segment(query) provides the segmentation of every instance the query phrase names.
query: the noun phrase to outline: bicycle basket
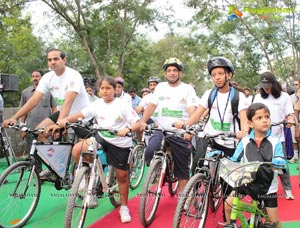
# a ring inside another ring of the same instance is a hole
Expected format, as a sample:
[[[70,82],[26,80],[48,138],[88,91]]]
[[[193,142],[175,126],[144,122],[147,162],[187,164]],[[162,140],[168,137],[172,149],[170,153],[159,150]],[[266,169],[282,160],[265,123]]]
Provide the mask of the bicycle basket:
[[[220,161],[220,169],[219,174],[222,179],[232,187],[235,188],[253,182],[256,178],[256,174],[258,169],[261,164],[260,162],[250,162],[242,164],[237,162],[234,162],[226,158],[222,158]]]
[[[274,173],[270,166],[257,161],[250,162],[242,164],[233,162],[227,159],[222,159],[221,162],[220,174],[221,178],[231,186],[238,189],[238,193],[250,195],[253,199],[257,199],[260,196],[268,193],[269,189],[274,177]]]

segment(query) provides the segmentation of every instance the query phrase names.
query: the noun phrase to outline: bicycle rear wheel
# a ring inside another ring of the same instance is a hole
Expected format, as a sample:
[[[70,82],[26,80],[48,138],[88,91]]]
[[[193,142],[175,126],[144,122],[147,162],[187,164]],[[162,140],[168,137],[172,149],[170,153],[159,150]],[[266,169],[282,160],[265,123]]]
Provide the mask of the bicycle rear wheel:
[[[38,203],[40,197],[41,185],[39,175],[35,169],[32,173],[33,166],[31,162],[27,161],[22,161],[13,164],[6,169],[0,177],[0,212],[1,218],[0,223],[0,227],[8,227],[12,228],[19,227],[23,227],[31,217],[35,210]]]
[[[87,185],[88,185],[87,181],[90,173],[90,169],[86,166],[82,166],[78,171],[76,174],[70,193],[70,195],[68,199],[65,217],[64,222],[64,227],[68,228],[71,227],[83,227],[88,207],[87,203],[83,201],[86,197],[87,191]],[[84,186],[80,186],[80,184],[82,185]]]
[[[139,144],[135,146],[132,152],[132,161],[130,165],[131,166],[130,173],[130,187],[132,190],[137,188],[139,185],[143,177],[145,167],[144,152],[145,147],[141,144]]]
[[[109,175],[108,181],[108,185],[110,190],[109,191],[109,197],[111,204],[115,207],[119,207],[121,204],[121,200],[119,190],[119,188],[116,177],[116,168],[111,166],[109,170],[108,176]]]
[[[159,187],[163,187],[159,185],[159,181],[161,177],[162,169],[162,160],[160,159],[156,159],[151,162],[151,163],[150,167],[145,178],[141,194],[140,203],[140,213],[139,211],[140,220],[141,224],[145,226],[149,226],[152,222],[155,216],[155,215],[158,205],[160,198],[160,192],[158,192]]]
[[[180,199],[177,205],[173,222],[173,227],[204,227],[206,221],[208,209],[208,203],[210,182],[206,180],[208,179],[202,174],[198,173],[191,178],[185,187],[183,193],[180,197]]]

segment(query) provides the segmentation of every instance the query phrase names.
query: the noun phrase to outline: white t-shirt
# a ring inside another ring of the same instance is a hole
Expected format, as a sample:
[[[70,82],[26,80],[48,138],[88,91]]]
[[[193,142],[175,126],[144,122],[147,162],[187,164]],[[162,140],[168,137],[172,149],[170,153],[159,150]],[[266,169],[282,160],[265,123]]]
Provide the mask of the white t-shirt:
[[[144,109],[145,110],[153,98],[152,96],[154,95],[151,93],[149,94],[148,94],[142,98],[139,104],[140,107],[141,105]],[[155,121],[156,121],[156,119],[158,115],[158,109],[157,107],[151,117],[152,120]]]
[[[123,91],[122,90],[121,96],[119,98],[124,101],[129,105],[132,106],[132,100],[131,96],[127,93]]]
[[[179,120],[186,121],[189,117],[188,113],[187,108],[192,106],[197,107],[197,101],[196,94],[192,86],[185,83],[181,82],[178,86],[174,87],[169,86],[167,82],[161,82],[156,87],[152,97],[151,103],[157,105],[158,114],[157,121],[160,127],[165,130],[175,130],[172,124]]]
[[[218,92],[215,98],[211,108],[209,120],[205,126],[204,133],[207,133],[211,135],[216,134],[223,132],[234,132],[234,124],[232,111],[231,104],[231,100],[229,96],[229,92],[223,93]],[[239,96],[238,113],[242,110],[247,109],[247,104],[245,101],[245,95],[241,92],[239,92]],[[208,100],[212,89],[205,92],[200,101],[200,105],[206,109],[208,109]],[[226,140],[227,145],[222,145],[228,148],[234,148],[234,141]],[[238,124],[235,120],[235,128],[238,132]],[[222,119],[223,121],[223,129],[222,126]]]
[[[66,92],[72,91],[78,94],[75,99],[70,110],[70,115],[79,112],[90,103],[90,101],[83,82],[83,79],[79,72],[71,68],[67,67],[65,71],[61,76],[57,76],[53,70],[45,74],[41,79],[36,90],[44,94],[50,91],[57,105],[58,110],[60,111],[65,99]]]
[[[266,105],[270,110],[270,112],[271,122],[275,123],[283,121],[288,114],[294,113],[292,101],[291,97],[285,92],[282,91],[280,97],[276,99],[274,98],[272,94],[268,94],[270,95],[265,99],[261,97],[261,94],[257,94],[254,99],[253,103],[262,103]],[[272,134],[278,137],[279,137],[281,142],[285,141],[284,130],[283,124],[278,126],[273,126],[272,129]]]
[[[247,107],[249,107],[251,105],[253,97],[254,96],[250,95],[247,97],[245,95],[245,102]]]
[[[95,117],[98,127],[113,130],[119,130],[128,127],[133,123],[138,121],[139,117],[132,107],[130,106],[120,98],[115,98],[111,103],[105,103],[102,98],[100,98],[89,105],[81,111],[85,118],[89,119]],[[116,146],[124,148],[131,147],[132,143],[132,138],[130,137],[108,136],[99,132],[99,135],[105,139],[108,142]]]

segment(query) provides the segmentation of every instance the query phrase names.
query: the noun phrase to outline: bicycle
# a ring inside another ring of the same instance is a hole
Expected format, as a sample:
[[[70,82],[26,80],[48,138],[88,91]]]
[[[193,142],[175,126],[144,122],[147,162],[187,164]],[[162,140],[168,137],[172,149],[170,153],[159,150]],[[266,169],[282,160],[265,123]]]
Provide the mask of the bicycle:
[[[263,203],[256,199],[249,200],[248,201],[243,201],[241,195],[238,193],[233,196],[233,201],[229,224],[224,225],[224,228],[235,228],[239,227],[237,221],[240,223],[241,227],[245,228],[252,227],[257,228],[262,227],[275,228],[276,224],[270,221],[265,211]],[[237,163],[227,159],[221,160],[224,168],[220,173],[225,182],[232,186],[236,192],[238,187],[251,183],[255,180],[255,175],[258,169],[261,165],[268,166],[272,169],[284,170],[286,163],[285,159],[280,157],[272,158],[272,162],[260,162],[256,161],[252,162],[248,162],[243,164]],[[250,218],[248,217],[250,212]]]
[[[144,174],[145,166],[145,149],[147,145],[147,137],[151,136],[152,134],[151,130],[146,129],[143,133],[142,142],[138,143],[134,146],[130,156],[129,166],[130,166],[129,172],[129,176],[130,180],[129,181],[130,185],[130,189],[134,190],[138,187],[142,180]]]
[[[64,227],[83,227],[87,213],[88,209],[92,209],[96,208],[99,204],[91,205],[92,197],[97,197],[99,198],[104,196],[104,193],[107,193],[110,200],[113,206],[117,207],[121,205],[120,196],[116,179],[115,168],[111,167],[109,170],[108,178],[106,178],[103,169],[100,159],[98,159],[98,155],[97,150],[99,149],[99,145],[96,140],[95,135],[99,131],[104,131],[110,134],[115,135],[118,131],[107,129],[100,129],[96,127],[89,127],[90,134],[89,132],[90,141],[87,152],[86,150],[81,152],[77,170],[76,169],[76,174],[71,190],[70,195],[68,199],[65,217],[64,222]],[[126,136],[131,137],[131,134]]]
[[[2,152],[2,156],[5,157],[6,160],[8,165],[9,166],[16,162],[17,160],[15,153],[12,147],[5,129],[1,127],[0,128],[0,147],[1,147],[0,151]]]
[[[174,135],[182,138],[183,134],[176,131],[171,131],[163,130],[156,128],[152,128],[151,131],[159,131],[163,133],[163,139],[161,145],[160,150],[155,152],[154,156],[150,164],[149,169],[145,178],[142,190],[140,196],[140,211],[139,215],[141,224],[145,226],[149,226],[152,222],[155,216],[156,210],[157,210],[163,187],[166,182],[168,183],[168,191],[171,196],[175,196],[178,186],[178,182],[173,173],[174,164],[170,147],[166,143],[166,138],[170,136]]]
[[[32,135],[34,139],[31,148],[28,160],[16,162],[7,168],[0,177],[0,212],[1,216],[0,227],[9,227],[13,228],[22,227],[26,224],[33,214],[38,204],[41,190],[41,182],[39,174],[35,166],[35,159],[39,159],[56,176],[55,187],[58,190],[64,189],[66,190],[70,189],[73,179],[71,164],[71,152],[75,138],[69,142],[56,141],[46,142],[37,141],[38,134],[43,133],[44,129],[43,128],[35,129],[33,130],[21,125],[15,125],[11,128],[25,132]],[[78,126],[74,124],[67,127],[75,128]]]
[[[214,148],[214,140],[233,141],[236,136],[234,133],[221,133],[213,135],[203,134],[201,130],[197,136],[208,140],[208,145],[205,158],[199,158],[195,172],[195,173],[191,178],[186,185],[178,203],[176,209],[173,222],[173,227],[204,227],[207,219],[208,207],[213,212],[217,211],[221,203],[222,195],[222,188],[219,177],[220,159],[224,157],[224,153],[221,151]],[[200,130],[194,127],[196,133]]]

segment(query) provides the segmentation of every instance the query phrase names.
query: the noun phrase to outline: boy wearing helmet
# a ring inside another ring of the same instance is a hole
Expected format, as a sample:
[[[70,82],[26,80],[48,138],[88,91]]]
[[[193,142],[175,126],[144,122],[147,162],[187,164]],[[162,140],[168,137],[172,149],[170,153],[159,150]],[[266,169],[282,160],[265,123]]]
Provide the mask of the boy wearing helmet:
[[[227,59],[223,57],[213,57],[207,62],[208,71],[212,78],[216,91],[215,98],[212,103],[209,118],[203,132],[211,134],[216,134],[222,132],[234,132],[237,134],[237,138],[240,139],[246,135],[247,135],[249,128],[247,124],[246,112],[247,108],[245,100],[245,95],[241,92],[239,92],[238,111],[241,125],[240,130],[234,130],[239,128],[238,124],[234,120],[234,116],[232,110],[230,98],[232,93],[236,92],[229,82],[234,73],[234,69],[232,63]],[[198,122],[206,109],[209,109],[209,100],[212,89],[205,92],[201,99],[200,104],[194,114],[185,122],[177,122],[175,127],[181,128],[185,125],[192,125]],[[199,157],[204,157],[206,150],[206,142],[198,141],[197,146],[197,154],[194,160],[198,161]],[[227,144],[223,146],[219,145],[220,150],[224,151],[227,156],[233,156],[235,146],[233,142],[232,144]],[[195,167],[196,164],[192,165]]]
[[[197,107],[196,100],[196,94],[193,87],[181,81],[183,66],[182,62],[176,58],[168,58],[163,65],[164,75],[167,81],[168,82],[162,82],[158,84],[153,94],[152,99],[145,110],[141,122],[142,126],[144,126],[157,107],[158,112],[156,120],[160,128],[164,130],[172,130],[176,129],[171,125],[179,120],[185,121],[190,117]],[[182,192],[186,183],[189,178],[189,172],[188,161],[191,151],[191,146],[190,142],[176,136],[172,136],[165,139],[171,147],[174,161],[174,175],[178,178],[179,184],[179,192]],[[156,132],[150,139],[147,147],[145,151],[145,159],[148,164],[154,155],[154,151],[158,151],[163,137],[161,132]]]

